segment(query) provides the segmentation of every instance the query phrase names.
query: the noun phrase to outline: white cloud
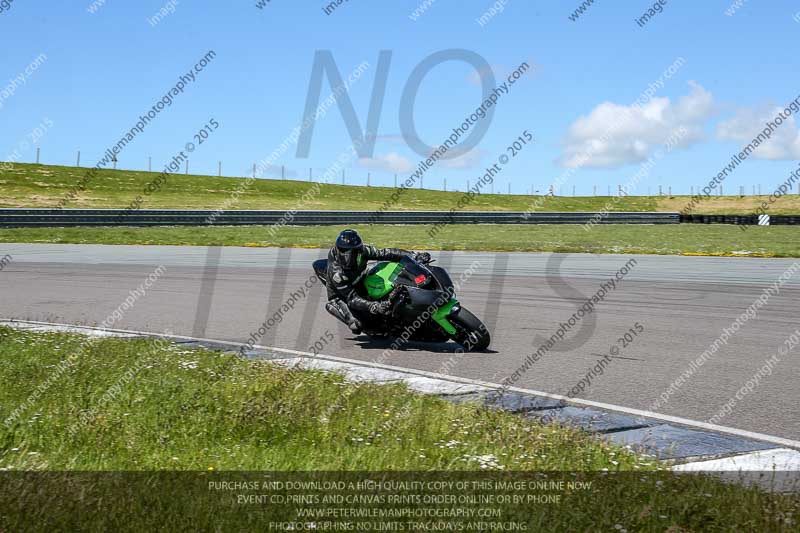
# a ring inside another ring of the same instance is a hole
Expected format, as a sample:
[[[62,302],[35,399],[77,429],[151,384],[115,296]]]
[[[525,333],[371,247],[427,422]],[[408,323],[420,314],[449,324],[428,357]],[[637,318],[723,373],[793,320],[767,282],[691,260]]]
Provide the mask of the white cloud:
[[[469,169],[477,167],[481,165],[481,160],[486,153],[487,152],[479,148],[473,148],[472,150],[456,157],[448,159],[441,159],[437,161],[437,165],[444,168],[455,169]]]
[[[405,173],[411,171],[413,167],[412,163],[406,158],[394,152],[383,155],[378,155],[373,158],[362,158],[358,160],[359,166],[373,170],[394,173]]]
[[[610,102],[602,102],[586,116],[582,116],[569,127],[564,143],[564,150],[558,161],[562,166],[573,168],[580,167],[617,167],[646,160],[679,128],[685,128],[685,133],[677,147],[685,147],[702,140],[705,122],[714,114],[713,95],[697,83],[689,81],[690,92],[674,103],[665,97],[653,98],[641,105],[623,105]]]
[[[365,168],[370,168],[376,170],[384,170],[388,172],[396,172],[398,173],[407,172],[413,168],[413,164],[407,159],[394,152],[389,154],[370,159],[359,160],[359,165]],[[445,159],[439,159],[435,165],[445,168],[459,169],[474,168],[480,166],[481,160],[487,154],[486,150],[478,148],[474,148],[468,152],[457,157]],[[380,141],[390,144],[400,144],[404,146],[408,146],[402,135],[395,134],[393,135],[378,135],[376,138]],[[394,170],[387,170],[386,165],[398,166],[402,166],[402,169]],[[452,148],[451,153],[458,149]]]
[[[781,107],[765,107],[759,109],[745,108],[738,110],[735,116],[719,124],[717,128],[717,135],[718,139],[735,141],[743,147],[748,144],[767,128],[767,122],[773,122],[778,114],[783,111]],[[752,157],[771,160],[791,160],[800,159],[800,135],[793,116],[791,116],[773,129],[770,139],[760,143],[752,153]]]
[[[501,84],[506,81],[507,77],[512,73],[514,69],[508,67],[500,64],[493,64],[489,66],[489,70],[483,69],[476,70],[472,69],[467,77],[467,82],[472,85],[480,87],[483,82],[483,78],[492,73],[495,77],[496,83]],[[534,73],[538,74],[540,67],[531,57],[524,62],[528,63],[528,70],[526,71],[524,79],[529,79]]]

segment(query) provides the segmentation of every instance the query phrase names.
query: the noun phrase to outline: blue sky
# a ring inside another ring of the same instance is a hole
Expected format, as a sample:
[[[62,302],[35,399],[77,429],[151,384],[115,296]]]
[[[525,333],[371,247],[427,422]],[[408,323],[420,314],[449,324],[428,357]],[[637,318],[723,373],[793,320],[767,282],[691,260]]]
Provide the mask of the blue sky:
[[[4,48],[0,61],[0,159],[34,160],[36,144],[29,135],[39,126],[42,163],[73,164],[80,148],[84,165],[94,163],[210,49],[217,53],[212,63],[120,154],[120,168],[146,169],[149,156],[155,169],[165,165],[213,118],[221,126],[189,156],[191,172],[214,174],[221,159],[225,175],[246,175],[253,163],[267,157],[302,120],[315,50],[331,50],[343,77],[365,61],[370,65],[348,94],[364,127],[381,49],[393,52],[373,159],[350,162],[346,171],[348,182],[364,184],[369,171],[374,184],[392,184],[394,170],[404,177],[423,158],[398,140],[400,101],[409,74],[426,56],[444,49],[461,48],[476,52],[492,66],[499,80],[524,60],[534,68],[499,101],[488,129],[475,151],[460,160],[441,161],[426,174],[425,187],[464,188],[468,179],[473,183],[527,129],[536,139],[508,163],[496,180],[496,190],[524,193],[534,186],[541,191],[572,167],[561,193],[588,194],[626,183],[675,128],[690,131],[680,144],[656,163],[632,193],[642,194],[671,186],[676,193],[710,181],[774,111],[800,96],[797,48],[800,1],[746,2],[731,16],[724,14],[734,0],[692,2],[669,0],[661,13],[640,28],[635,21],[652,2],[596,2],[575,21],[568,19],[579,3],[511,0],[483,27],[476,21],[497,2],[435,0],[416,21],[409,15],[426,0],[387,2],[348,0],[327,16],[322,9],[326,1],[273,0],[262,10],[253,1],[232,3],[178,0],[171,13],[154,26],[147,21],[170,1],[106,2],[89,14],[90,0],[59,3],[15,0],[0,13]],[[422,83],[415,106],[415,122],[421,138],[437,145],[482,102],[473,67],[449,61],[432,70]],[[784,123],[772,141],[743,164],[725,182],[726,193],[760,183],[766,191],[785,180],[800,158],[798,125],[793,118]],[[298,159],[293,147],[277,161],[301,177],[321,174],[351,142],[341,115],[335,106],[316,125],[308,159]],[[645,105],[603,142],[586,164],[575,166],[575,156],[602,137],[614,120],[681,57],[680,67]],[[21,86],[6,89],[40,53],[47,57]],[[326,78],[322,98],[331,91]]]

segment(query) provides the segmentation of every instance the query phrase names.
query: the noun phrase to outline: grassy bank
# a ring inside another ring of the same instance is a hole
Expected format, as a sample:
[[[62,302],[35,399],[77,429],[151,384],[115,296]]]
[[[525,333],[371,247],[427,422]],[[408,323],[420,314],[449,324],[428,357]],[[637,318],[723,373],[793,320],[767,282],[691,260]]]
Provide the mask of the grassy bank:
[[[185,348],[154,340],[94,339],[68,334],[28,333],[0,327],[0,414],[4,420],[16,412],[13,423],[0,426],[0,529],[18,530],[21,523],[73,528],[89,519],[97,530],[142,528],[212,530],[222,524],[231,527],[257,524],[266,517],[291,518],[290,506],[236,506],[236,497],[209,491],[209,480],[239,479],[231,471],[397,471],[438,472],[434,479],[457,479],[458,472],[514,471],[509,480],[543,479],[541,472],[566,471],[565,478],[573,481],[580,471],[632,472],[628,474],[595,476],[591,490],[565,492],[563,505],[500,505],[504,518],[529,524],[528,531],[609,529],[618,524],[629,530],[743,530],[778,531],[790,525],[800,506],[799,499],[772,495],[699,476],[655,472],[653,462],[578,431],[543,425],[508,414],[410,393],[401,385],[347,384],[338,375],[284,368],[216,352]],[[137,471],[185,471],[185,477],[128,474],[108,475],[67,474],[76,470]],[[19,471],[68,471],[50,476],[12,475]],[[59,370],[59,364],[67,359],[72,364]]]
[[[170,175],[160,190],[145,197],[142,191],[156,178],[157,173],[121,170],[100,170],[89,182],[85,191],[63,206],[69,208],[126,208],[138,195],[144,197],[143,209],[217,209],[222,207],[245,180],[241,178],[223,178],[199,175]],[[253,180],[229,209],[291,209],[372,210],[380,208],[395,190],[391,188],[332,185],[321,185],[301,203],[300,198],[316,185],[301,181]],[[480,194],[467,206],[465,210],[510,211],[641,211],[681,211],[689,200],[688,196],[570,197],[547,197],[524,195],[502,195]],[[23,164],[14,164],[13,168],[0,172],[0,207],[56,207],[64,196],[86,175],[87,168]],[[392,208],[399,210],[446,210],[458,203],[463,193],[409,189]],[[752,214],[766,196],[727,196],[707,198],[695,211],[699,213]],[[800,213],[800,195],[787,195],[769,207],[772,214]]]
[[[749,226],[746,230],[730,225],[685,225],[599,225],[588,231],[577,225],[453,225],[445,227],[433,238],[428,235],[431,226],[412,225],[404,226],[354,226],[367,240],[381,246],[397,246],[411,249],[531,252],[535,251],[564,252],[726,255],[745,256],[800,257],[800,240],[797,228],[792,226]],[[328,248],[342,228],[335,226],[283,227],[271,237],[268,226],[241,226],[237,227],[70,228],[38,228],[0,229],[0,243],[148,244],[208,246],[311,247]]]

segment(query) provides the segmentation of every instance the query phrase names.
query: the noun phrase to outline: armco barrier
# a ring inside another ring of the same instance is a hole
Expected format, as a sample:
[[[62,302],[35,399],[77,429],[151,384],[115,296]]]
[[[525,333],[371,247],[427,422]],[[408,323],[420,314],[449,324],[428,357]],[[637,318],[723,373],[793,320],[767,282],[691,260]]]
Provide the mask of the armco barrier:
[[[595,219],[598,224],[676,224],[680,223],[756,225],[759,218],[755,215],[711,215],[640,212],[614,212],[598,218],[593,212],[546,212],[526,214],[518,212],[477,212],[465,211],[453,213],[441,211],[299,211],[293,214],[283,211],[244,210],[219,212],[206,210],[145,210],[131,211],[111,209],[0,209],[0,228],[27,227],[127,226],[189,226],[222,225],[335,225],[380,223],[389,224],[585,224]],[[770,215],[770,225],[800,225],[800,215]]]
[[[337,225],[377,223],[387,224],[584,224],[591,221],[597,214],[589,212],[577,213],[535,213],[526,215],[519,212],[473,212],[467,211],[452,213],[445,211],[299,211],[291,215],[285,211],[226,211],[220,212],[201,210],[143,210],[131,211],[111,209],[0,209],[0,227],[63,227],[86,226],[177,226],[230,225]],[[615,212],[597,219],[598,224],[676,224],[681,221],[678,213]]]
[[[692,214],[686,215],[680,214],[680,223],[718,224],[753,225],[758,225],[758,215],[712,215]],[[800,224],[800,215],[770,215],[770,225],[796,225]]]
[[[691,214],[687,215],[681,214],[680,219],[680,223],[709,224],[723,224],[748,225],[757,224],[757,215],[713,215]]]

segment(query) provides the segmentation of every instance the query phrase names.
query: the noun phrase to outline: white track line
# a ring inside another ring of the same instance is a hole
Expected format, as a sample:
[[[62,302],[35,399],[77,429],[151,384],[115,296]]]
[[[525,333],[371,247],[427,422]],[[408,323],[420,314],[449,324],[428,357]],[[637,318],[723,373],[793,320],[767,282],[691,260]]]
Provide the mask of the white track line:
[[[568,397],[556,394],[516,387],[509,387],[504,390],[526,394],[530,394],[563,401],[570,404],[618,412],[704,430],[729,434],[775,444],[791,448],[800,449],[800,441],[724,426],[668,415],[606,403]],[[494,389],[502,389],[503,385],[472,379],[440,374],[432,372],[322,354],[315,355],[307,352],[275,347],[256,345],[252,349],[260,349],[310,358],[326,360],[411,374],[465,384],[476,385]],[[134,330],[104,329],[109,332],[161,337],[171,339],[205,342],[240,348],[242,343],[176,335],[168,335]],[[102,328],[56,323],[8,319],[4,320],[0,319],[1,322],[69,327],[92,330],[103,330]]]

